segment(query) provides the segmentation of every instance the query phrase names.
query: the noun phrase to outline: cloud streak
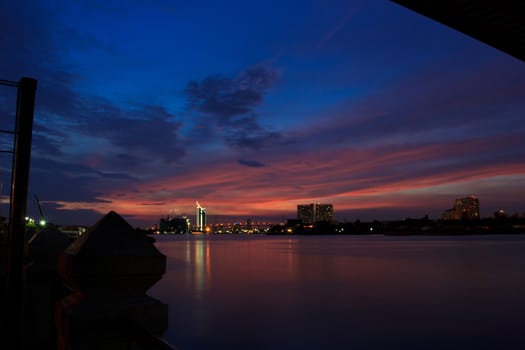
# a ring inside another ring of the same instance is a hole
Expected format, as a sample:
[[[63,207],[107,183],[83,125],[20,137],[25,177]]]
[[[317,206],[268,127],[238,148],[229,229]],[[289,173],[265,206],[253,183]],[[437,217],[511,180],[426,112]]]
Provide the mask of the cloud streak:
[[[236,161],[240,164],[244,166],[257,168],[266,166],[263,163],[253,160],[238,159],[240,160]]]
[[[191,208],[187,205],[197,199],[205,204],[211,213],[243,216],[292,215],[297,203],[323,201],[334,202],[340,217],[344,215],[352,217],[351,211],[377,213],[380,208],[399,213],[404,208],[414,214],[438,216],[441,211],[449,207],[455,196],[469,194],[473,190],[484,197],[485,211],[497,204],[497,195],[491,187],[495,182],[511,177],[525,181],[525,168],[516,156],[506,159],[478,159],[468,156],[474,151],[482,154],[489,151],[496,144],[501,143],[502,138],[496,137],[492,139],[477,139],[449,144],[431,144],[414,148],[410,145],[393,147],[375,147],[357,151],[350,149],[338,152],[337,156],[326,151],[304,153],[292,161],[285,155],[274,157],[270,165],[263,167],[248,167],[242,172],[224,162],[219,161],[209,164],[206,172],[195,170],[182,177],[167,178],[139,186],[136,194],[126,194],[117,198],[110,195],[103,197],[115,205],[125,205],[133,215],[147,217],[157,212],[167,212],[170,207],[177,207],[191,213]],[[164,204],[152,205],[146,208],[132,204],[145,197],[155,204],[161,198]],[[232,195],[236,200],[232,204]],[[455,171],[450,171],[452,165]]]

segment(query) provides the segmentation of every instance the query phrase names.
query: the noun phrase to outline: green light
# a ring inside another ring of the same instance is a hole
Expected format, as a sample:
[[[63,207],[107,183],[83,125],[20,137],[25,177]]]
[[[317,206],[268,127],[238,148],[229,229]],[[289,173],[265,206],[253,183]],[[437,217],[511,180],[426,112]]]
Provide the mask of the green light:
[[[46,221],[42,219],[41,221],[40,219],[40,224],[41,226],[45,226],[46,225]]]

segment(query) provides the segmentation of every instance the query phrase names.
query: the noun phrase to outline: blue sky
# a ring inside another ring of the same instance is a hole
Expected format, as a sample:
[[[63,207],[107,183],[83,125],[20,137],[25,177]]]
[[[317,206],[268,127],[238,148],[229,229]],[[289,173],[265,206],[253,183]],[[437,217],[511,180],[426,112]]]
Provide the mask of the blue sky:
[[[507,212],[525,212],[525,152],[523,115],[525,111],[525,64],[495,49],[388,1],[209,1],[193,2],[171,1],[37,1],[17,2],[0,0],[0,79],[16,80],[25,75],[38,80],[32,160],[30,194],[38,194],[47,217],[57,223],[91,224],[106,211],[115,210],[136,225],[151,225],[170,212],[193,214],[196,199],[213,215],[229,215],[240,219],[250,217],[293,217],[297,203],[332,202],[339,220],[394,219],[427,215],[436,218],[460,196],[475,194],[480,198],[483,217],[503,207]],[[0,88],[0,118],[6,126],[14,110],[13,92]],[[10,163],[2,158],[0,165],[6,174]],[[29,213],[37,212],[30,203]]]

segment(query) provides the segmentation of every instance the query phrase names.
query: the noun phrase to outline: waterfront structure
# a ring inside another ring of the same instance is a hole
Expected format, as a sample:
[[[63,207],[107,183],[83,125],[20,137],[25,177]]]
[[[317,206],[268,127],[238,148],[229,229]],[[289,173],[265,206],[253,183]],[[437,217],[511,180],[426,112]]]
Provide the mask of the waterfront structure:
[[[461,217],[460,213],[453,208],[452,209],[448,209],[444,211],[441,215],[441,220],[447,221],[456,220],[461,220]]]
[[[313,204],[301,205],[297,205],[297,219],[302,221],[302,223],[306,225],[310,225],[313,224],[314,220],[314,204],[312,203]]]
[[[195,230],[198,231],[202,232],[204,229],[206,225],[206,208],[204,208],[200,205],[198,201],[196,203],[196,219]]]
[[[458,198],[455,200],[454,207],[445,211],[441,216],[441,220],[473,220],[480,219],[480,212],[479,199],[474,195],[468,197]]]
[[[298,220],[301,220],[304,225],[310,225],[316,222],[324,221],[329,222],[333,222],[334,213],[333,204],[324,204],[318,203],[314,204],[313,203],[305,205],[297,205],[297,216]]]
[[[159,229],[161,233],[175,234],[179,234],[190,233],[190,223],[189,219],[185,216],[170,218],[169,217],[165,219],[161,217],[160,222]]]
[[[316,222],[317,221],[318,222],[322,221],[331,222],[333,221],[334,213],[333,205],[331,204],[323,204],[317,203],[315,207]]]

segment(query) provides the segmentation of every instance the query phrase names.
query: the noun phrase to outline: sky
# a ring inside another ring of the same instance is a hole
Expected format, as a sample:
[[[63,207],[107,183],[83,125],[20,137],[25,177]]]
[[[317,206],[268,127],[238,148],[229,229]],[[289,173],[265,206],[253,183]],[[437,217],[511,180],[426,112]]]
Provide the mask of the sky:
[[[0,0],[0,79],[18,81],[22,76],[38,79],[34,121],[28,213],[39,216],[32,198],[37,194],[46,218],[54,223],[90,225],[112,209],[134,225],[143,227],[157,223],[160,217],[194,214],[196,200],[208,210],[209,222],[230,218],[295,218],[297,203],[333,203],[337,220],[390,220],[429,215],[434,220],[454,203],[455,198],[474,194],[479,198],[482,218],[499,209],[525,214],[525,63],[456,31],[388,1],[258,1],[214,1],[136,0],[20,1]],[[16,89],[0,86],[0,130],[11,127],[15,109]],[[5,153],[0,157],[3,215],[7,212],[10,159]],[[3,147],[13,140],[1,134]]]

